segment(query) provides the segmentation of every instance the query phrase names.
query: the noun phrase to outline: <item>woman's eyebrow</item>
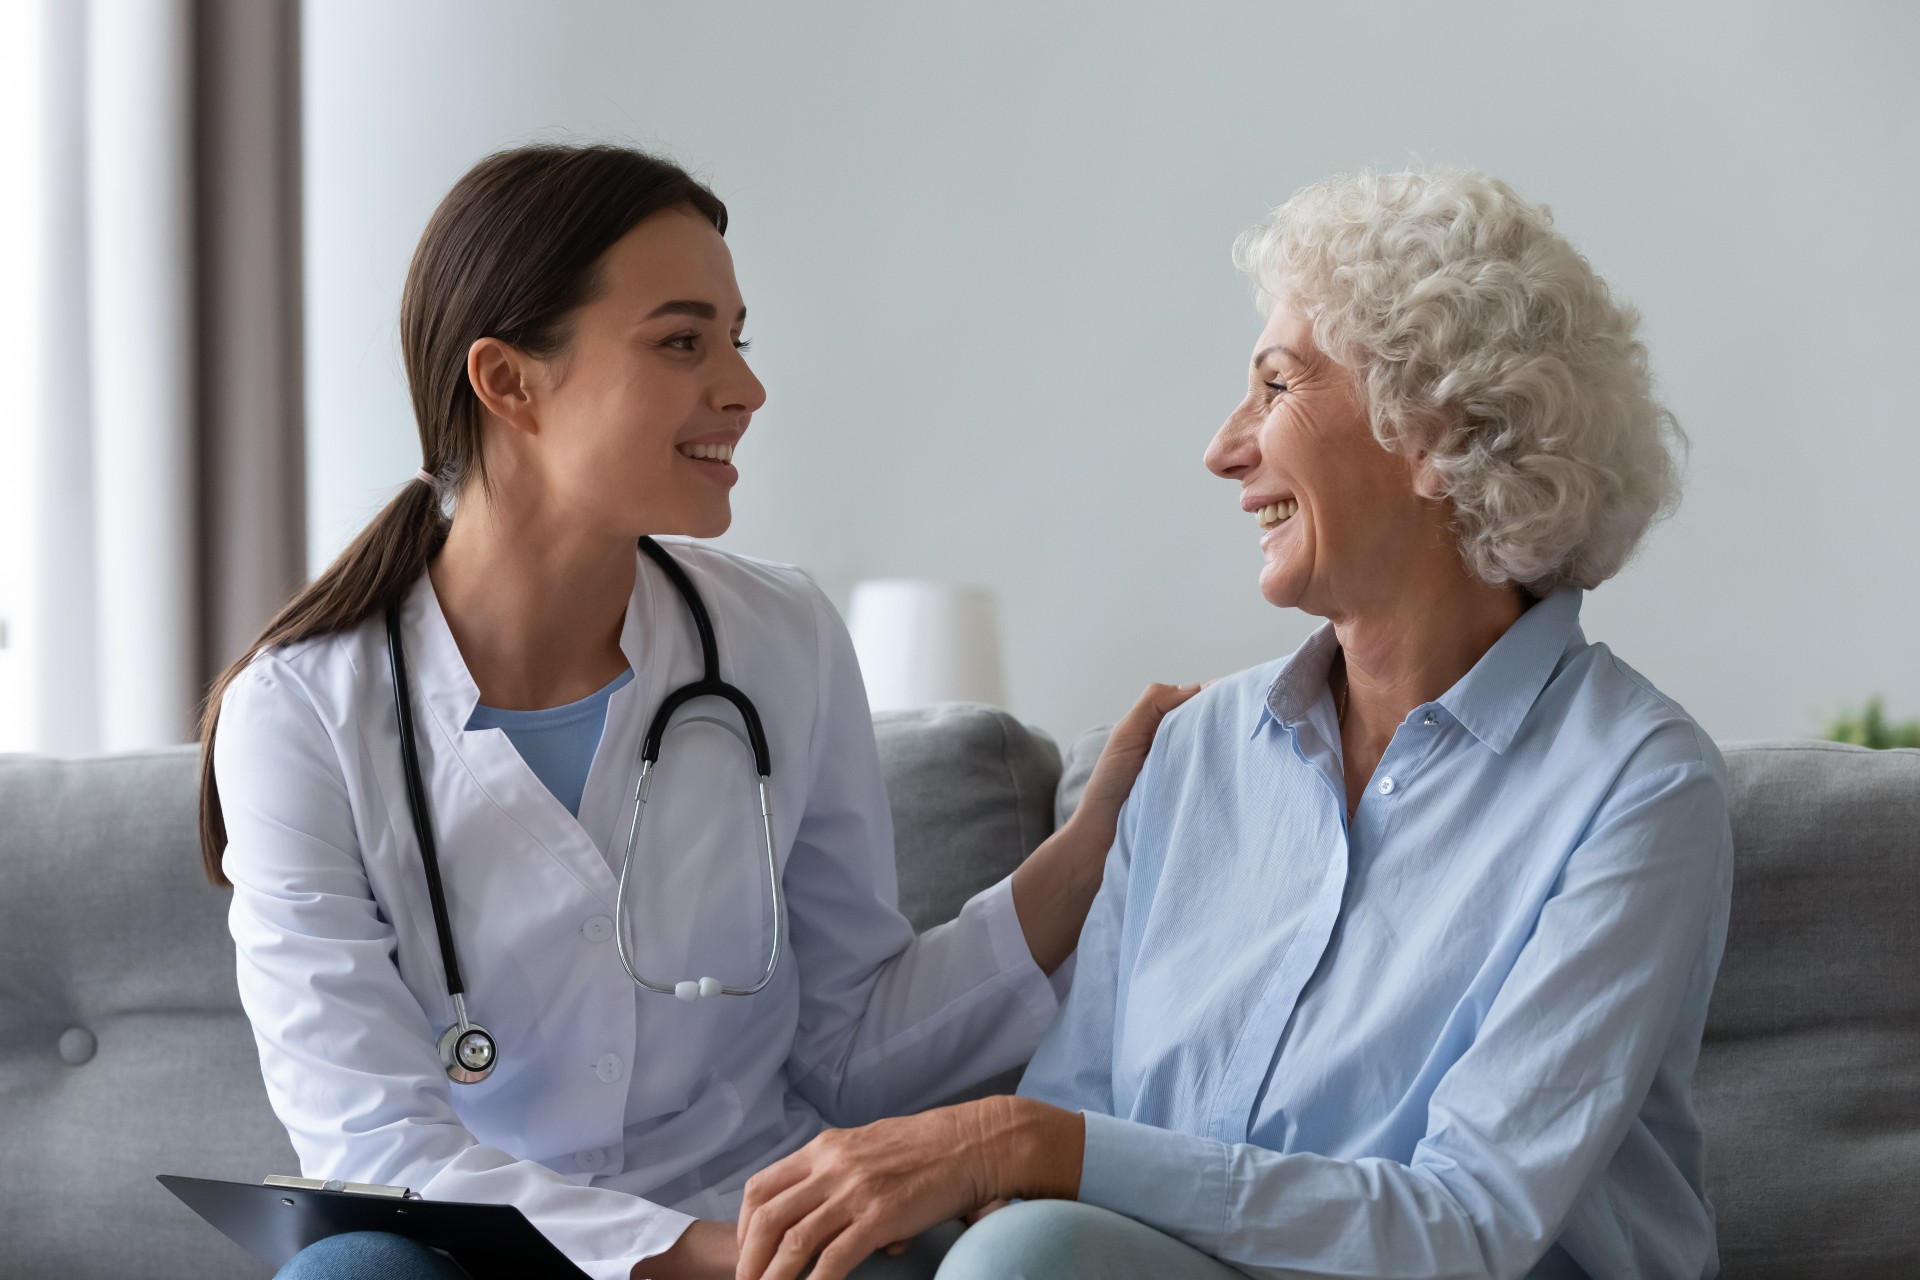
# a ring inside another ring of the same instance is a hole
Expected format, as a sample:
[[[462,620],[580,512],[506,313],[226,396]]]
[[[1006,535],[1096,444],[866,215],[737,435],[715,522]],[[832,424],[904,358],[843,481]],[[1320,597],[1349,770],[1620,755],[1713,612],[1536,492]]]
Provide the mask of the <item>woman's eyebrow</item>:
[[[696,300],[672,300],[664,303],[657,307],[644,318],[649,320],[663,315],[676,314],[690,315],[702,319],[711,321],[717,317],[718,310],[712,303]],[[742,307],[738,316],[738,321],[744,321],[747,313],[746,307]]]
[[[1285,356],[1297,364],[1302,363],[1298,355],[1290,348],[1283,345],[1275,345],[1263,349],[1254,355],[1253,364],[1257,366],[1276,352]]]
[[[644,318],[651,319],[668,314],[682,314],[708,320],[715,319],[718,310],[713,304],[695,300],[673,300],[661,304]]]

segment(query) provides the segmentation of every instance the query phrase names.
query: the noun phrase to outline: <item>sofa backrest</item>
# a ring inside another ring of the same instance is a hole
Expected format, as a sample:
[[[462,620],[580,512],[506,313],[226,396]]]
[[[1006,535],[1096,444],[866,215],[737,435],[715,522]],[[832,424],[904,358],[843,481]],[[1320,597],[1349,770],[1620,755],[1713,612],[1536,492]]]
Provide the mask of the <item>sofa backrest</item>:
[[[1718,1211],[1725,1274],[1742,1279],[1823,1275],[1909,1277],[1920,1275],[1920,750],[1875,751],[1828,742],[1769,742],[1726,746],[1737,863],[1729,932],[1695,1081],[1695,1098],[1706,1133],[1710,1192]]]
[[[152,1175],[165,1171],[244,1180],[295,1169],[294,1153],[265,1101],[250,1031],[238,1003],[222,893],[200,878],[191,747],[88,760],[0,757],[0,1274],[10,1278],[261,1277],[263,1269],[159,1188]],[[1874,752],[1818,742],[1727,746],[1737,850],[1732,924],[1696,1082],[1726,1274],[1745,1280],[1818,1274],[1920,1275],[1920,753]],[[1049,741],[993,708],[952,707],[875,717],[899,844],[901,901],[919,927],[951,916],[968,895],[1009,871],[1050,830],[1049,799],[1070,814],[1106,735],[1090,731],[1060,761]]]
[[[298,1171],[291,1145],[267,1103],[250,1028],[239,1004],[224,893],[205,883],[197,844],[195,748],[185,747],[94,759],[0,757],[0,1135],[0,1274],[9,1277],[260,1277],[263,1266],[192,1214],[153,1179],[164,1172],[243,1180]]]
[[[1050,738],[997,708],[978,703],[949,703],[925,709],[876,713],[874,726],[894,820],[900,908],[918,932],[954,917],[969,897],[1007,875],[1052,832],[1056,790],[1061,776],[1061,753]]]

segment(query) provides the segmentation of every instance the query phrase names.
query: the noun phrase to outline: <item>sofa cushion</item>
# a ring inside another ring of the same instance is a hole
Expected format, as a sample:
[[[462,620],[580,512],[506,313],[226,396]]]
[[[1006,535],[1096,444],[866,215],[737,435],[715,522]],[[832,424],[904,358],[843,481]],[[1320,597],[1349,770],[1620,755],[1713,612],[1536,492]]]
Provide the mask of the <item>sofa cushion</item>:
[[[0,1200],[7,1226],[0,1233],[0,1276],[259,1277],[262,1266],[205,1224],[153,1179],[162,1171],[242,1180],[298,1171],[294,1153],[266,1100],[251,1030],[239,1006],[224,892],[206,884],[200,868],[195,819],[197,752],[178,748],[82,761],[0,756],[0,1111]]]
[[[1097,760],[1112,732],[1113,725],[1104,725],[1088,729],[1079,734],[1070,745],[1064,759],[1052,818],[1056,827],[1063,826],[1078,806]]]
[[[1008,875],[1053,829],[1052,814],[1061,768],[1059,751],[1050,738],[996,707],[975,703],[944,703],[929,708],[876,713],[874,725],[894,823],[901,909],[917,931],[952,918],[971,895]]]
[[[1709,1190],[1719,1213],[1724,1271],[1745,1280],[1823,1275],[1911,1277],[1920,1269],[1920,973],[1920,750],[1875,751],[1834,743],[1770,742],[1724,746],[1731,786],[1736,865],[1729,937],[1709,1016],[1694,1092],[1707,1137]]]

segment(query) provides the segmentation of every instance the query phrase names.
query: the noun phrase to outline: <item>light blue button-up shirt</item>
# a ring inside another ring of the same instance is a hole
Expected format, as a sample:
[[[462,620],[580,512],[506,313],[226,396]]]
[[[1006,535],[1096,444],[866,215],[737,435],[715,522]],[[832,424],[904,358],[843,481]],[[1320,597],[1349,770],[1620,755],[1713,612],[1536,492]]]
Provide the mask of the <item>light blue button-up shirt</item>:
[[[1134,1217],[1250,1272],[1375,1277],[1711,1277],[1718,1264],[1690,1084],[1726,928],[1733,865],[1724,766],[1712,743],[1686,713],[1578,628],[1580,592],[1567,587],[1531,607],[1455,687],[1402,722],[1348,823],[1336,716],[1326,679],[1338,642],[1324,627],[1290,658],[1220,680],[1166,720],[1124,812],[1103,885],[1081,938],[1071,998],[1026,1075],[1020,1092],[1086,1114],[1081,1199]]]

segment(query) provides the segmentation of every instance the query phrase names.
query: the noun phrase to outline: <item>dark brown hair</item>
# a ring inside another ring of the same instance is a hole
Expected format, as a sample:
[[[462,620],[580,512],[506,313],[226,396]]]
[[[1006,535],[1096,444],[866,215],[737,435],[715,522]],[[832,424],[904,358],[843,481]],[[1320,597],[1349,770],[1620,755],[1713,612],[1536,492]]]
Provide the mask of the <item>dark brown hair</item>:
[[[479,338],[494,337],[536,357],[550,357],[567,347],[575,312],[595,295],[601,257],[634,226],[657,212],[678,207],[695,211],[724,234],[728,218],[723,203],[683,169],[633,149],[607,145],[535,145],[501,152],[483,159],[458,181],[431,217],[412,258],[401,305],[402,352],[426,469],[436,484],[410,481],[321,575],[280,610],[246,652],[213,683],[201,714],[200,840],[206,874],[215,885],[227,885],[220,861],[228,839],[213,766],[215,736],[223,695],[240,672],[263,650],[352,628],[400,601],[443,544],[448,526],[439,495],[486,482],[480,436],[485,414],[467,378],[467,351]]]

